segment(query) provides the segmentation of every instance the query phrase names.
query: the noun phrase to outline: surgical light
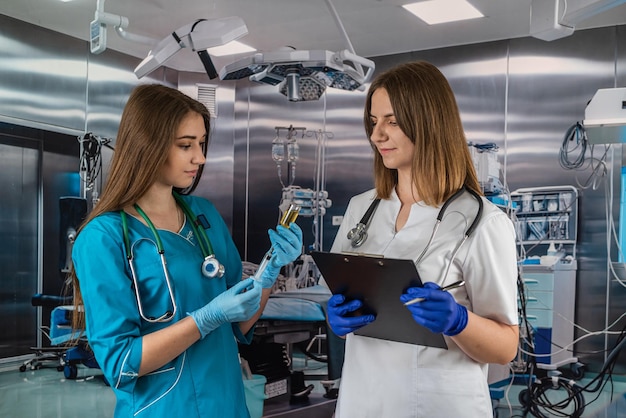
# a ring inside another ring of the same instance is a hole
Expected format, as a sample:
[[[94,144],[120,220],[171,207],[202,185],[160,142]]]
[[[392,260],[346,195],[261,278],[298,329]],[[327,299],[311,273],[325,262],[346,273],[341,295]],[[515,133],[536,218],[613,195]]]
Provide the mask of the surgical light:
[[[279,85],[279,92],[287,97],[291,101],[299,101],[318,100],[325,91],[326,85],[322,82],[310,76],[301,76],[299,72],[292,69],[287,71],[285,80]]]
[[[300,76],[298,72],[290,72],[286,75],[286,79],[284,83],[284,88],[280,89],[281,93],[287,96],[290,101],[298,101],[300,96],[299,93],[299,88]]]
[[[328,6],[349,48],[335,52],[324,50],[299,50],[287,47],[266,53],[258,53],[241,59],[222,68],[219,74],[221,80],[235,80],[245,78],[255,82],[263,83],[279,87],[279,91],[291,101],[299,101],[318,100],[328,87],[351,91],[364,89],[364,84],[370,79],[375,67],[374,61],[356,55],[335,9],[330,0],[326,0]]]
[[[321,50],[303,51],[287,48],[267,53],[257,53],[222,68],[219,75],[222,80],[234,80],[247,77],[252,81],[273,85],[280,85],[279,90],[282,94],[286,95],[290,101],[318,100],[328,87],[351,91],[361,88],[370,78],[375,66],[372,61],[358,56],[347,50],[335,52]],[[368,67],[368,72],[364,74],[361,66]]]

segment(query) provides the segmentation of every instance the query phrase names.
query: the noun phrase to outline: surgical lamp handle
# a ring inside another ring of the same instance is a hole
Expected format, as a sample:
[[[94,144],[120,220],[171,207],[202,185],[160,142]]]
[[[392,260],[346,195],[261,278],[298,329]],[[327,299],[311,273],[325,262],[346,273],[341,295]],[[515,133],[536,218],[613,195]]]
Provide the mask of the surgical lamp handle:
[[[375,63],[367,58],[361,57],[347,50],[342,50],[338,52],[340,58],[344,61],[350,61],[355,64],[359,65],[357,69],[363,76],[363,71],[361,66],[367,67],[368,69],[364,76],[363,84],[367,82],[373,74],[375,67]]]

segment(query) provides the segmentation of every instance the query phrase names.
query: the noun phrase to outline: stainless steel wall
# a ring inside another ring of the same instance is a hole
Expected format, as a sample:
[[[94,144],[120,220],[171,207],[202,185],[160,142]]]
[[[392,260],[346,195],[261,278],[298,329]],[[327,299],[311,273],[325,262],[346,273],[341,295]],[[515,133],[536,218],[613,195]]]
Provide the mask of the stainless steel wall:
[[[37,288],[39,262],[38,234],[37,221],[38,217],[39,167],[38,163],[41,150],[38,144],[33,141],[28,144],[18,144],[13,136],[0,134],[0,203],[0,229],[2,236],[0,243],[0,313],[4,319],[0,322],[0,358],[25,354],[36,339],[36,312],[30,305],[30,298]]]
[[[479,143],[494,142],[500,147],[500,161],[505,163],[505,178],[510,189],[556,185],[581,185],[578,260],[579,258],[576,322],[587,329],[600,330],[624,313],[626,291],[607,276],[605,200],[613,201],[613,213],[617,221],[619,202],[619,172],[622,165],[621,145],[613,145],[616,157],[605,178],[596,178],[597,187],[587,186],[590,171],[567,171],[559,165],[559,150],[566,131],[574,122],[583,120],[585,106],[597,89],[619,85],[624,82],[624,27],[577,31],[573,36],[552,42],[526,38],[380,57],[375,57],[376,74],[401,62],[423,59],[436,64],[448,78],[457,97],[468,140]],[[270,152],[275,126],[304,126],[310,130],[322,129],[333,133],[335,138],[326,141],[326,189],[334,203],[323,220],[323,246],[328,249],[338,228],[329,222],[333,215],[342,215],[350,196],[372,187],[371,152],[362,127],[363,93],[343,93],[328,89],[324,98],[318,102],[290,103],[273,88],[239,81],[236,88],[235,131],[234,233],[238,244],[250,261],[257,262],[267,247],[266,229],[275,223],[281,188]],[[583,340],[575,346],[580,359],[592,369],[598,369],[616,338],[600,336]],[[295,184],[312,188],[315,149],[310,139],[300,139],[301,149]],[[305,244],[310,245],[314,239],[310,222],[300,219],[305,231]],[[604,152],[604,146],[596,146],[594,157]],[[616,371],[623,374],[626,370],[622,360]]]
[[[623,72],[624,68],[617,68],[617,46],[624,41],[616,27],[579,32],[553,43],[547,43],[531,38],[510,41],[509,121],[510,133],[509,182],[514,187],[566,184],[584,186],[579,195],[579,232],[576,313],[576,323],[588,330],[602,330],[607,324],[605,318],[613,317],[607,322],[612,322],[626,309],[610,309],[611,299],[624,299],[626,295],[623,288],[607,292],[606,199],[611,197],[613,204],[613,216],[618,220],[621,155],[621,145],[612,146],[616,154],[615,162],[608,161],[609,175],[601,179],[596,177],[589,183],[590,169],[581,172],[563,170],[558,164],[559,148],[567,128],[577,121],[583,121],[585,106],[597,89],[616,86],[617,74]],[[604,360],[604,355],[584,355],[610,348],[615,339],[601,335],[583,340],[575,347],[582,361],[597,366]],[[605,146],[595,146],[594,156],[601,157]],[[626,370],[623,360],[617,369],[623,374]],[[613,258],[616,247],[613,243]],[[575,334],[581,336],[583,331]]]
[[[234,85],[227,83],[220,84],[209,79],[206,74],[186,73],[180,73],[178,89],[193,97],[197,97],[198,84],[216,87],[216,106],[217,118],[212,118],[211,123],[210,141],[207,153],[207,162],[204,169],[203,177],[194,194],[208,198],[212,201],[228,225],[232,227],[233,217],[234,151],[233,126],[235,95]]]
[[[2,190],[9,194],[2,200],[0,221],[5,233],[5,225],[29,225],[35,229],[19,228],[17,239],[32,246],[21,245],[22,259],[33,261],[28,268],[20,267],[19,273],[9,269],[3,270],[0,291],[3,317],[10,330],[3,329],[0,358],[28,353],[36,341],[38,323],[29,298],[40,289],[49,294],[60,294],[62,285],[58,267],[59,253],[59,198],[63,196],[85,196],[90,207],[95,194],[84,187],[84,183],[75,184],[79,168],[79,147],[77,138],[86,132],[115,141],[116,132],[123,107],[131,90],[140,83],[156,82],[177,87],[194,97],[197,83],[209,82],[207,75],[191,74],[180,75],[178,71],[161,68],[139,81],[132,72],[140,60],[109,50],[99,55],[90,54],[88,43],[0,15],[0,134],[10,133],[12,143],[18,150],[34,146],[41,150],[27,169],[35,171],[38,183],[34,186],[27,175],[18,176],[25,184],[15,184],[16,190],[34,190],[35,201],[29,205],[29,210],[22,210],[13,187]],[[226,84],[218,92],[220,119],[213,124],[210,151],[205,178],[195,193],[212,199],[229,225],[232,221],[233,147],[232,121],[234,88]],[[95,191],[100,192],[107,176],[107,168],[114,151],[104,148],[102,154],[104,171],[96,183]],[[10,164],[1,164],[0,179],[6,179],[20,171]],[[49,324],[49,310],[43,309],[40,322]],[[13,252],[2,250],[0,257],[13,257]],[[13,159],[3,147],[2,158]],[[4,301],[17,301],[10,304]]]
[[[502,163],[506,161],[506,178],[510,188],[586,183],[589,172],[570,172],[558,166],[559,149],[565,131],[573,122],[583,120],[585,105],[598,88],[618,86],[626,84],[624,27],[577,31],[573,36],[550,42],[527,38],[373,58],[379,72],[401,62],[424,58],[439,66],[449,79],[458,100],[469,141],[497,143]],[[218,118],[214,123],[208,166],[197,193],[214,201],[233,230],[234,237],[243,258],[257,263],[269,245],[267,231],[277,220],[281,186],[271,154],[271,141],[276,136],[275,126],[304,126],[308,134],[298,140],[301,149],[294,184],[313,189],[316,175],[317,131],[327,132],[324,187],[334,203],[320,224],[322,248],[329,249],[338,227],[330,225],[332,216],[343,214],[350,196],[372,187],[371,152],[361,124],[365,92],[348,93],[329,89],[321,101],[290,103],[273,87],[240,81],[217,82]],[[125,97],[138,82],[131,71],[140,60],[110,51],[98,56],[90,55],[87,43],[0,16],[0,121],[63,133],[70,137],[87,132],[114,138]],[[619,203],[619,169],[622,165],[622,145],[613,145],[615,160],[609,166],[614,182],[599,181],[599,187],[583,189],[580,204],[577,322],[588,329],[599,330],[622,314],[626,293],[607,275],[605,199],[611,199],[616,220]],[[141,82],[159,81],[193,93],[197,83],[214,83],[203,76],[160,69]],[[615,338],[593,337],[576,345],[580,353],[609,348]],[[305,244],[312,245],[316,228],[311,218],[299,220],[305,232]],[[64,169],[44,160],[58,160],[58,153],[44,153],[42,164],[53,172]],[[55,214],[44,203],[43,224],[56,224]],[[580,354],[582,359],[597,368],[604,356]],[[288,183],[287,168],[283,166],[283,181]],[[112,154],[105,151],[105,167]],[[63,158],[62,167],[73,165]],[[44,264],[43,271],[57,267]],[[54,243],[44,242],[44,251]],[[596,146],[595,156],[604,147]]]
[[[305,127],[304,134],[296,136],[301,158],[296,163],[293,185],[314,189],[317,175],[316,166],[316,153],[319,141],[325,139],[327,159],[326,170],[326,189],[332,192],[333,207],[330,208],[321,228],[332,236],[324,235],[326,248],[330,247],[334,234],[329,222],[333,214],[342,215],[353,190],[366,190],[371,184],[370,155],[368,151],[363,151],[363,146],[368,147],[361,127],[363,92],[350,93],[329,91],[318,101],[291,103],[272,86],[252,86],[247,82],[238,82],[235,111],[235,168],[233,233],[239,248],[243,250],[246,260],[257,263],[270,246],[266,230],[274,225],[278,220],[282,186],[278,175],[277,166],[271,156],[271,144],[276,135],[276,127]],[[305,246],[315,243],[313,218],[301,217],[298,222],[305,232]],[[290,178],[287,164],[282,162],[282,182],[288,186]],[[286,130],[280,130],[280,136],[285,138]]]
[[[98,56],[90,55],[88,43],[0,15],[0,133],[4,146],[21,151],[16,155],[6,147],[2,149],[0,179],[10,182],[10,187],[3,187],[0,212],[3,238],[8,234],[16,234],[1,250],[0,257],[4,260],[0,283],[1,309],[4,317],[0,358],[28,354],[38,341],[37,325],[49,323],[50,309],[41,309],[41,316],[30,304],[30,297],[38,291],[55,295],[60,294],[64,278],[59,269],[59,198],[63,196],[80,196],[78,136],[89,130],[99,136],[114,138],[123,105],[129,92],[138,82],[132,71],[139,60],[111,51]],[[153,74],[159,81],[175,85],[178,73],[161,69]],[[11,230],[11,225],[20,226]]]

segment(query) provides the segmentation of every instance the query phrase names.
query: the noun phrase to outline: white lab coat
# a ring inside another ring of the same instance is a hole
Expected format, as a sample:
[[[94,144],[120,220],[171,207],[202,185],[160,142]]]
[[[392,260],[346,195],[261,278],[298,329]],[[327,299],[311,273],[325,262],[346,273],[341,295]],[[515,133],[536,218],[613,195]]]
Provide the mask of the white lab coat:
[[[447,337],[448,350],[388,341],[374,338],[348,334],[335,418],[367,417],[482,418],[493,417],[487,379],[487,365],[478,363],[467,356]],[[464,278],[465,286],[451,291],[457,301],[478,315],[509,324],[517,324],[517,269],[514,226],[505,213],[485,199],[482,217],[477,229],[463,245],[452,263],[447,278],[443,279],[451,254],[476,215],[478,204],[469,193],[464,193],[449,206],[431,245],[418,267],[423,282],[432,281],[443,286]],[[366,242],[356,250],[351,246],[346,234],[359,222],[376,194],[370,190],[351,199],[331,250],[332,252],[353,251],[383,255],[390,258],[406,258],[416,260],[430,238],[439,209],[419,203],[413,204],[408,221],[399,232],[395,233],[395,222],[401,204],[395,192],[390,199],[381,201],[371,221]]]

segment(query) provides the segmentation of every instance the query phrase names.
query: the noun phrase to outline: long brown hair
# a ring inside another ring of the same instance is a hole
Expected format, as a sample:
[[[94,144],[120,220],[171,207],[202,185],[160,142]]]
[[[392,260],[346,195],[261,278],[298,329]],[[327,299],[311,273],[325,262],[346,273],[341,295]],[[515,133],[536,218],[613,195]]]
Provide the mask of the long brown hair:
[[[183,119],[192,112],[202,115],[208,136],[210,129],[210,114],[203,104],[175,89],[157,84],[146,84],[138,86],[132,91],[123,111],[115,144],[115,150],[110,167],[109,175],[98,202],[79,228],[79,232],[89,222],[102,213],[121,210],[125,207],[136,202],[156,180],[160,171],[165,163],[179,127]],[[72,267],[70,274],[74,305],[73,326],[74,330],[83,330],[85,326],[82,296],[77,276]],[[183,193],[190,193],[199,182],[203,166],[200,166],[193,184],[187,190],[176,190]],[[205,141],[204,151],[205,157],[207,144]]]
[[[377,76],[371,84],[367,94],[364,112],[364,126],[369,139],[373,132],[370,114],[372,95],[378,88],[387,90],[398,125],[403,132],[415,145],[412,166],[412,179],[420,198],[428,205],[436,206],[442,203],[456,191],[463,186],[482,194],[481,190],[468,148],[456,100],[447,80],[437,67],[425,61],[418,61],[399,65]],[[380,155],[370,138],[370,144],[374,150],[374,169],[377,198],[388,198],[398,181],[397,170],[386,168]]]

